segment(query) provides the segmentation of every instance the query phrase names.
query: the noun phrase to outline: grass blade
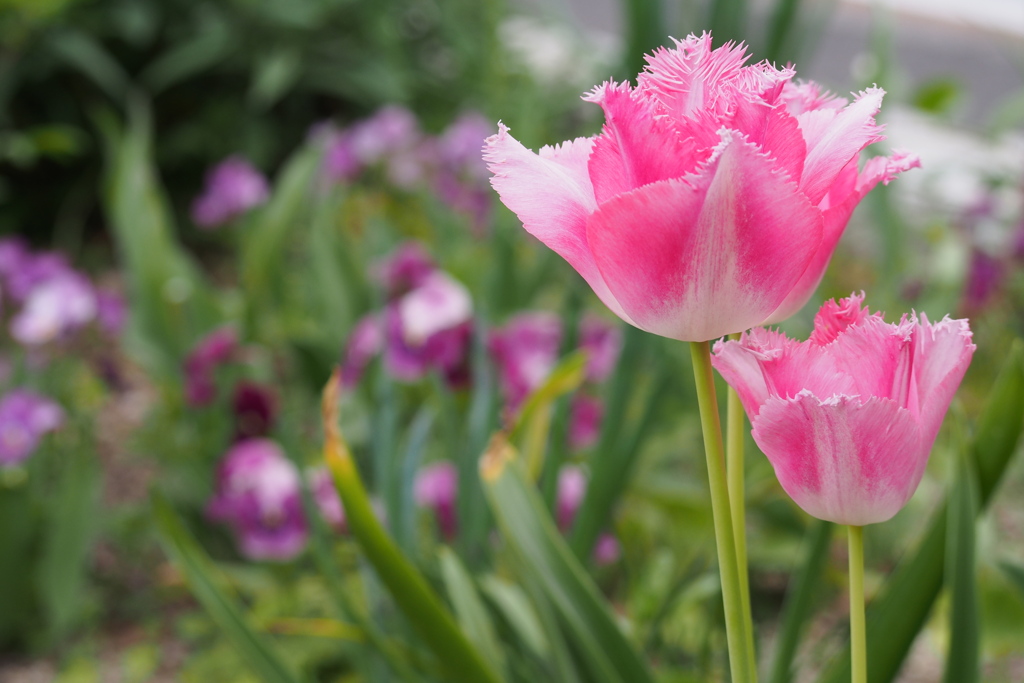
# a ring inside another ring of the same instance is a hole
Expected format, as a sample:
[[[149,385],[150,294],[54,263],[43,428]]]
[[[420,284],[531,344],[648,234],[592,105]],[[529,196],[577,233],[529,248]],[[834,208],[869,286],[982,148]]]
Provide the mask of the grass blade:
[[[949,503],[946,563],[946,584],[950,594],[950,641],[944,677],[945,683],[976,683],[979,679],[980,651],[980,612],[976,568],[976,545],[975,522],[978,512],[978,499],[976,477],[971,461],[964,455],[959,458]]]

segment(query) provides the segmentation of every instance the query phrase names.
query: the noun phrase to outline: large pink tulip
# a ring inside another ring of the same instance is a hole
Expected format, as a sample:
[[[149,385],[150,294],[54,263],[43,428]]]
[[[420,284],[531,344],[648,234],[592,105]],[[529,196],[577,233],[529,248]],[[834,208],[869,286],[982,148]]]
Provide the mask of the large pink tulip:
[[[975,351],[967,320],[944,319],[933,324],[922,314],[891,324],[861,305],[864,294],[825,304],[816,316],[814,331],[807,342],[792,341],[779,332],[756,327],[737,341],[717,342],[712,362],[728,383],[737,390],[753,428],[753,438],[772,463],[783,489],[810,515],[842,524],[862,525],[887,521],[905,505],[918,486],[945,413]]]
[[[745,46],[729,44],[712,51],[710,34],[678,41],[674,49],[661,48],[650,56],[636,87],[608,81],[583,98],[602,106],[606,120],[602,133],[592,138],[580,138],[532,153],[512,137],[504,125],[486,141],[484,153],[501,200],[516,213],[528,231],[567,260],[609,308],[628,323],[659,335],[687,341],[703,341],[783,319],[796,312],[811,296],[856,205],[871,188],[918,164],[917,159],[903,154],[873,159],[858,171],[859,151],[884,137],[874,120],[884,93],[876,87],[860,93],[851,104],[822,92],[812,83],[796,84],[792,68],[779,70],[766,63],[746,66]]]

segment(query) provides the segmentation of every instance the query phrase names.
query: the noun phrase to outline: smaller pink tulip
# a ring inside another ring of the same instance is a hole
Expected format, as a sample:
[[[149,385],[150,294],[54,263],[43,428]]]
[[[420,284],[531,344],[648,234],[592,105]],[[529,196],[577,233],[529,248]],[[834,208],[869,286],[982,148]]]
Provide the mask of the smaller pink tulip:
[[[856,526],[887,521],[904,506],[917,488],[944,416],[975,350],[967,320],[944,319],[933,324],[922,314],[891,324],[861,305],[864,294],[825,303],[815,318],[815,329],[806,343],[788,339],[783,333],[759,328],[744,334],[739,341],[717,342],[712,362],[728,383],[737,390],[752,424],[753,438],[772,464],[782,487],[804,511],[820,519]]]

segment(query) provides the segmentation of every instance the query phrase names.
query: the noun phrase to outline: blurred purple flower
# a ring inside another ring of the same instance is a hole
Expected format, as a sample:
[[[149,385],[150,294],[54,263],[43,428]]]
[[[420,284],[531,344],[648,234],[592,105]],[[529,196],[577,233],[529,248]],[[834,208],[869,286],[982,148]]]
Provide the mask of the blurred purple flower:
[[[417,505],[430,509],[434,512],[438,527],[443,537],[450,541],[455,537],[458,527],[456,512],[458,481],[458,473],[454,463],[447,461],[440,461],[422,468],[417,475],[414,484],[414,497]]]
[[[421,136],[417,119],[411,111],[403,107],[395,105],[388,105],[378,110],[370,117],[356,124],[350,129],[352,149],[356,158],[364,165],[371,165],[383,161],[387,157],[412,148],[420,141]]]
[[[489,349],[498,367],[500,382],[508,410],[515,411],[530,393],[542,383],[554,367],[558,358],[562,330],[559,318],[553,314],[545,312],[528,312],[516,315],[503,326],[491,332],[489,343]]]
[[[609,322],[604,318],[591,314],[587,314],[581,319],[579,331],[579,346],[588,353],[587,372],[587,380],[596,383],[600,382],[608,378],[617,363],[622,347],[622,334],[619,326]]]
[[[564,533],[570,529],[585,495],[587,487],[587,478],[580,466],[566,465],[560,468],[557,485],[556,508],[556,519],[559,529]]]
[[[597,442],[604,413],[604,406],[600,399],[580,393],[573,398],[570,408],[568,442],[571,450],[582,450],[588,448]]]
[[[482,233],[489,222],[494,200],[488,182],[489,173],[482,156],[484,141],[492,132],[487,119],[477,112],[466,112],[454,121],[434,143],[432,151],[436,167],[434,181],[435,191],[440,199],[452,208],[469,216],[476,233]]]
[[[247,439],[267,436],[272,429],[276,414],[276,402],[273,391],[268,387],[250,381],[242,380],[235,387],[232,403],[235,426],[234,441],[241,441]]]
[[[615,562],[621,557],[621,547],[617,538],[613,535],[607,532],[600,535],[597,540],[593,552],[594,562],[599,566],[606,566]]]
[[[203,228],[215,228],[256,206],[264,203],[270,194],[266,178],[247,160],[238,156],[232,156],[219,163],[208,172],[203,193],[193,201],[191,212],[193,221],[196,225]]]
[[[579,466],[571,465],[564,465],[559,472],[556,502],[556,521],[559,528],[563,533],[567,533],[570,529],[586,494],[588,483],[587,477]],[[621,553],[618,541],[612,534],[605,532],[598,537],[593,552],[593,557],[596,564],[602,566],[609,564],[617,560]]]
[[[97,313],[96,317],[102,330],[111,336],[119,336],[124,327],[128,313],[127,304],[124,298],[120,293],[108,290],[96,290]]]
[[[15,465],[27,459],[36,449],[42,436],[47,432],[57,429],[63,421],[63,411],[57,403],[32,391],[25,389],[14,389],[6,394],[0,401],[0,467]]]
[[[212,519],[230,524],[236,536],[240,550],[248,558],[260,560],[289,560],[302,552],[307,540],[307,527],[301,502],[299,471],[275,442],[267,439],[250,439],[236,444],[226,453],[219,467],[216,494],[207,506],[207,514]]]
[[[1004,264],[999,260],[989,255],[982,250],[975,248],[972,253],[964,290],[964,306],[969,310],[973,311],[983,308],[995,294],[1002,282],[1004,273]]]
[[[32,346],[54,341],[92,321],[97,316],[97,296],[91,284],[83,275],[70,271],[46,280],[29,291],[22,309],[10,322],[10,331],[13,338],[23,344]]]
[[[349,337],[344,354],[342,369],[342,382],[345,387],[353,387],[358,383],[367,365],[382,350],[384,343],[384,333],[380,314],[373,313],[365,316],[357,322]]]
[[[44,252],[34,253],[27,250],[24,245],[14,241],[14,246],[8,248],[9,252],[5,257],[9,262],[3,267],[7,270],[3,274],[5,279],[6,289],[14,300],[20,302],[25,300],[39,287],[53,280],[70,276],[84,277],[72,269],[63,255],[53,252]]]
[[[389,300],[396,298],[424,285],[429,277],[437,270],[434,260],[422,244],[414,241],[409,241],[400,245],[370,269],[372,276],[384,289]]]
[[[468,352],[471,336],[472,302],[468,290],[460,283],[441,271],[435,271],[426,278],[422,285],[409,292],[385,310],[385,365],[389,373],[403,381],[414,381],[420,379],[432,368],[440,370],[450,382],[457,383],[468,375]]]
[[[330,471],[325,467],[319,467],[309,471],[307,475],[309,479],[312,496],[323,518],[332,528],[341,533],[348,533],[346,517],[342,502],[332,479]]]
[[[215,330],[200,340],[185,359],[184,365],[186,402],[196,407],[210,404],[216,397],[215,371],[217,367],[227,362],[235,353],[238,347],[238,337],[234,328],[226,326]]]
[[[351,182],[356,179],[362,170],[363,165],[354,148],[352,132],[347,131],[343,132],[336,132],[329,136],[322,169],[323,177],[330,182]]]

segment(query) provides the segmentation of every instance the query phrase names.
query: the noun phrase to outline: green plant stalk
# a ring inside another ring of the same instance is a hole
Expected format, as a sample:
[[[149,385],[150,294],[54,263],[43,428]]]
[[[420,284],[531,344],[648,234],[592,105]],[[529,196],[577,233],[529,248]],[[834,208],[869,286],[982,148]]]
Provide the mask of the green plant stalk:
[[[726,462],[727,483],[735,544],[741,594],[741,601],[746,630],[749,636],[747,640],[748,651],[747,655],[756,668],[756,653],[754,649],[752,617],[747,552],[745,516],[745,461],[744,457],[745,417],[744,410],[737,391],[731,385],[727,391]],[[740,334],[732,334],[730,340],[739,340]]]
[[[848,529],[849,535],[849,570],[851,661],[851,683],[867,683],[867,657],[864,588],[864,568],[863,527],[850,525]]]
[[[731,674],[735,683],[753,683],[756,679],[756,666],[749,653],[753,650],[751,633],[747,629],[748,618],[743,613],[742,593],[725,470],[724,449],[710,357],[709,342],[691,342],[690,346],[705,448],[724,607]]]
[[[343,503],[350,530],[399,607],[427,645],[435,654],[451,680],[469,683],[501,683],[501,679],[471,644],[423,577],[402,553],[377,519],[350,452],[342,439],[336,423],[336,412],[341,373],[334,372],[325,389],[322,407],[325,433],[325,458]]]

